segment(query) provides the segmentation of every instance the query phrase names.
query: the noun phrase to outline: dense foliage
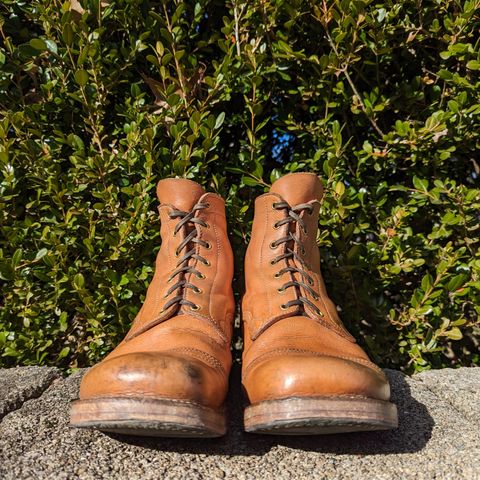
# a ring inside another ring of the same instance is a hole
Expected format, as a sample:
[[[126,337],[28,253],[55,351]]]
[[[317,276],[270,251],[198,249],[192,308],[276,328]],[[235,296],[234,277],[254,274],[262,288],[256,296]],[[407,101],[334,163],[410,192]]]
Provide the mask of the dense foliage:
[[[55,364],[66,368],[92,364],[119,342],[137,312],[151,276],[159,237],[154,183],[173,174],[195,179],[226,198],[232,239],[237,257],[236,295],[242,295],[242,257],[249,237],[254,198],[285,172],[314,171],[322,176],[326,188],[318,239],[323,258],[322,267],[330,293],[341,309],[344,322],[377,363],[409,371],[479,363],[480,266],[479,245],[480,201],[479,179],[480,115],[480,0],[385,1],[179,0],[2,0],[0,7],[0,365]]]

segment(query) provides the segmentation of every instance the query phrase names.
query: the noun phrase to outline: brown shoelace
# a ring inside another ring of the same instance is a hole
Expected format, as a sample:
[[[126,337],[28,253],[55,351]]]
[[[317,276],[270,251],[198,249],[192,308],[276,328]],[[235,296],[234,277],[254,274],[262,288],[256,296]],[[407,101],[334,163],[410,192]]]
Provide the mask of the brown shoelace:
[[[312,287],[314,280],[305,270],[307,266],[303,258],[294,251],[294,245],[297,244],[301,253],[305,252],[303,245],[299,238],[290,230],[287,235],[270,243],[272,248],[276,248],[278,245],[285,244],[284,252],[271,261],[272,265],[284,260],[288,261],[286,266],[274,275],[278,278],[287,273],[297,273],[301,278],[301,280],[292,280],[287,282],[278,289],[279,293],[287,289],[292,287],[297,290],[297,298],[281,305],[281,308],[285,310],[293,306],[297,305],[301,307],[308,306],[315,311],[318,315],[323,316],[323,314],[316,305],[307,298],[300,294],[300,286],[307,290],[316,301],[319,297]],[[307,210],[310,214],[313,209],[312,205],[307,203],[299,204],[292,207],[286,202],[276,202],[272,206],[278,210],[286,210],[286,217],[280,220],[274,224],[274,228],[278,228],[286,224],[299,224],[304,233],[307,233],[306,226],[300,215],[302,211]],[[297,261],[301,268],[288,264],[289,259]],[[289,247],[293,244],[293,248]]]
[[[201,219],[195,217],[196,211],[210,207],[208,203],[197,203],[190,212],[178,210],[174,210],[169,213],[170,218],[181,218],[174,229],[174,236],[182,229],[187,229],[187,226],[193,224],[193,228],[185,237],[175,251],[175,255],[179,257],[182,251],[190,246],[190,250],[185,252],[176,265],[175,269],[168,278],[167,282],[171,282],[174,278],[178,276],[178,281],[168,289],[164,297],[165,298],[169,297],[175,290],[179,290],[176,296],[169,300],[163,307],[162,313],[175,304],[188,306],[193,310],[198,310],[199,306],[192,302],[184,298],[184,292],[187,288],[191,289],[197,293],[201,293],[201,289],[192,283],[188,282],[185,278],[187,273],[192,273],[198,278],[205,278],[203,274],[193,267],[190,263],[190,258],[209,266],[210,262],[200,255],[196,253],[196,244],[208,249],[212,248],[211,244],[201,239],[197,238],[197,231],[195,224],[208,227],[207,223]]]

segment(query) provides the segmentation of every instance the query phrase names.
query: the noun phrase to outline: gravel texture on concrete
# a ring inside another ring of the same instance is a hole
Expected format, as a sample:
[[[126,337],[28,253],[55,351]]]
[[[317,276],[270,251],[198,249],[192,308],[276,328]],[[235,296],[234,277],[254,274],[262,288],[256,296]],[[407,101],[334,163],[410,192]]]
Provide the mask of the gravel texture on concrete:
[[[415,376],[416,381],[420,379],[425,386],[448,403],[450,403],[453,409],[461,412],[469,419],[480,427],[480,368],[463,368],[461,369],[447,369],[440,371],[427,371]]]
[[[60,371],[55,368],[30,366],[32,367],[20,367],[8,369],[0,369],[0,419],[8,413],[19,408],[25,401],[39,396],[57,379],[61,377]]]
[[[0,479],[162,479],[340,479],[345,480],[420,479],[480,479],[480,404],[479,399],[480,369],[441,370],[423,373],[410,378],[396,371],[387,371],[392,386],[393,400],[398,404],[400,425],[398,430],[313,437],[256,436],[244,433],[241,426],[242,410],[239,382],[239,367],[233,371],[229,400],[230,422],[228,435],[220,439],[147,439],[109,435],[94,431],[68,428],[69,402],[76,398],[82,372],[54,382],[37,398],[31,398],[6,415],[0,423]],[[23,375],[20,369],[0,373],[0,381],[12,375]],[[38,376],[47,375],[48,369],[38,369]],[[15,381],[10,381],[6,389],[17,388]],[[38,385],[38,379],[31,378],[32,385]]]

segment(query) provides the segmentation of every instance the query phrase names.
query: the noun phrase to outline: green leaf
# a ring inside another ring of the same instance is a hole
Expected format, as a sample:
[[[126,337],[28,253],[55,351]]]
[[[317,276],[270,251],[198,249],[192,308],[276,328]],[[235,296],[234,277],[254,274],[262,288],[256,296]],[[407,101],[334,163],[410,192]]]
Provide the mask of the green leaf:
[[[256,178],[257,178],[261,179],[263,176],[263,166],[260,161],[256,161],[255,163],[255,167],[252,172],[252,175]]]
[[[476,60],[472,60],[468,62],[467,63],[466,65],[468,69],[473,70],[480,70],[480,61]]]
[[[445,333],[448,338],[452,340],[461,340],[463,337],[463,335],[461,331],[458,327],[453,327],[452,329],[446,332]]]
[[[84,86],[88,83],[89,77],[88,73],[84,70],[82,69],[75,71],[75,79],[79,86],[80,85],[82,87]]]
[[[43,39],[39,38],[32,38],[29,43],[32,48],[39,51],[44,51],[48,49],[47,43]]]
[[[258,180],[248,176],[242,176],[241,180],[244,185],[249,186],[256,186],[259,184]]]
[[[58,53],[58,48],[56,43],[52,40],[49,39],[45,41],[48,50],[53,53],[56,54]]]
[[[423,278],[421,283],[421,287],[424,292],[428,291],[433,284],[433,279],[432,277],[428,272]]]
[[[335,187],[335,193],[336,191],[337,195],[342,196],[345,192],[345,186],[343,182],[339,181],[338,181]]]
[[[14,252],[12,259],[12,267],[15,268],[20,262],[22,258],[23,253],[21,247]]]
[[[73,42],[74,36],[74,32],[72,27],[70,23],[66,23],[63,28],[62,36],[64,40],[66,45],[71,46]]]
[[[278,169],[274,169],[271,171],[270,178],[270,182],[273,183],[277,180],[282,177],[280,170]]]
[[[414,176],[413,179],[413,184],[415,188],[421,191],[428,191],[428,180],[424,179],[421,179],[416,176]]]
[[[468,278],[468,275],[464,274],[458,274],[449,281],[446,287],[448,291],[453,292],[460,288],[465,282]]]
[[[424,306],[420,308],[417,312],[417,315],[421,317],[424,316],[426,316],[433,312],[433,309],[431,305],[424,305]]]
[[[156,51],[160,58],[161,57],[162,57],[164,53],[164,48],[163,44],[159,41],[157,41],[156,44]]]
[[[79,273],[77,273],[74,277],[73,281],[74,285],[77,289],[81,289],[83,288],[85,283],[83,274]]]
[[[222,125],[225,119],[225,112],[221,112],[217,117],[215,122],[214,129],[219,129]]]
[[[57,357],[57,360],[61,360],[61,359],[66,357],[69,353],[70,351],[70,347],[64,347],[60,352]]]
[[[45,248],[41,248],[37,253],[35,257],[36,262],[37,261],[43,258],[48,252],[49,251]]]

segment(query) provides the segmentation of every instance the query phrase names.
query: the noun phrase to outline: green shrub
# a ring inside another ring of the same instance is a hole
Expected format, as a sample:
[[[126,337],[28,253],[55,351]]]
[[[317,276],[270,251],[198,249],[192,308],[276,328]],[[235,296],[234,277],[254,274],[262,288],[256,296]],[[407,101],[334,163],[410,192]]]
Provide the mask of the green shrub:
[[[0,275],[0,365],[53,364],[66,368],[92,364],[110,350],[124,335],[139,308],[152,273],[159,240],[154,183],[161,178],[177,174],[194,179],[225,197],[237,263],[236,295],[242,292],[242,262],[253,213],[253,199],[285,172],[314,171],[323,177],[326,189],[318,240],[323,256],[322,267],[330,293],[340,307],[346,325],[379,364],[409,371],[479,363],[480,259],[478,252],[480,215],[479,165],[480,127],[480,1],[345,1],[221,0],[176,1],[122,0],[112,1],[2,0],[0,7]]]

